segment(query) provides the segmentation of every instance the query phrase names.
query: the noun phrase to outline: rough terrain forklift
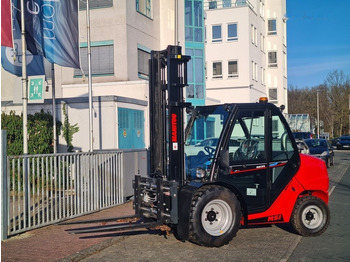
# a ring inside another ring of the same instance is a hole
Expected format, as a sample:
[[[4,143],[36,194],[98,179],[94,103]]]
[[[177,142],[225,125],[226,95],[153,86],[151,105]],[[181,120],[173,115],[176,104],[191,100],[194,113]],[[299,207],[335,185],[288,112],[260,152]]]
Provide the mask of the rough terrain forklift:
[[[77,229],[76,233],[98,232],[120,230],[128,230],[140,227],[151,228],[160,225],[166,225],[172,228],[177,238],[184,241],[188,240],[203,246],[218,247],[225,245],[234,237],[241,225],[257,225],[279,223],[290,223],[297,233],[304,236],[314,236],[322,234],[326,229],[330,220],[330,212],[328,206],[328,197],[329,180],[326,166],[323,161],[307,155],[300,154],[290,129],[280,109],[269,102],[251,103],[237,103],[195,107],[184,101],[183,89],[187,84],[187,64],[190,60],[189,56],[182,55],[180,46],[169,46],[163,51],[152,51],[150,62],[149,96],[150,118],[150,174],[146,176],[135,175],[134,186],[134,200],[135,217],[141,219],[134,223],[106,225],[97,228]],[[186,119],[187,124],[185,129],[184,124]]]

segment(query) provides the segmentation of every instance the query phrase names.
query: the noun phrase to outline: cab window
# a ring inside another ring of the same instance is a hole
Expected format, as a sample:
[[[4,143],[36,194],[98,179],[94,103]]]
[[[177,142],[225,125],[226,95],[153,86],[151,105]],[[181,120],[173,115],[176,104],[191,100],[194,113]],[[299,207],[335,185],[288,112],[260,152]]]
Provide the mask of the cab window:
[[[234,141],[236,143],[229,143],[229,151],[230,165],[243,160],[247,161],[262,160],[266,159],[265,148],[265,117],[262,112],[243,111],[235,121],[233,129],[231,134],[230,141]]]
[[[274,115],[273,117],[272,115],[272,161],[281,161],[290,159],[294,153],[294,149],[290,138],[287,131],[280,118],[278,115]]]

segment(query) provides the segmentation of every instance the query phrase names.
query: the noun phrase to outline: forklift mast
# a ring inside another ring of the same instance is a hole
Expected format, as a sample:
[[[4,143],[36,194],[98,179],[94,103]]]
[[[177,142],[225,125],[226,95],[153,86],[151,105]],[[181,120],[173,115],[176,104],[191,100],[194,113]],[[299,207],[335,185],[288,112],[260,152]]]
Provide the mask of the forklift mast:
[[[191,57],[182,55],[180,46],[173,46],[169,45],[166,50],[158,51],[152,51],[149,63],[150,72],[149,87],[150,115],[150,171],[153,176],[166,178],[170,181],[177,181],[181,187],[184,182],[184,109],[192,104],[184,102],[183,89],[187,84],[187,63]]]

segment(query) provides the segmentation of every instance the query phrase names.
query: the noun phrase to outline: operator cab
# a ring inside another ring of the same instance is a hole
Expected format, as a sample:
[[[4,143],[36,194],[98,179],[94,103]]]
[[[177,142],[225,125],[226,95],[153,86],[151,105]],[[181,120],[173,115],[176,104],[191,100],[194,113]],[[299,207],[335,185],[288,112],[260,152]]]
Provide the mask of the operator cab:
[[[190,111],[190,117],[186,128],[185,159],[185,169],[187,181],[209,182],[223,182],[233,186],[244,199],[250,211],[257,211],[266,210],[275,199],[297,171],[300,161],[298,150],[291,133],[287,127],[287,124],[279,109],[274,105],[269,103],[261,103],[257,104],[229,104],[201,107],[197,107]]]

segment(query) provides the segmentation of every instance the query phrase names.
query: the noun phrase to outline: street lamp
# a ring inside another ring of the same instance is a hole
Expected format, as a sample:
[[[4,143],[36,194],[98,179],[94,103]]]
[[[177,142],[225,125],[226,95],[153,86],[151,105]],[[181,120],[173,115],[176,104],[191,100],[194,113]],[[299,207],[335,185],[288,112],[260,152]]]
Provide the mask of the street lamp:
[[[319,111],[319,90],[317,90],[317,137],[319,140],[320,136],[320,126]]]

